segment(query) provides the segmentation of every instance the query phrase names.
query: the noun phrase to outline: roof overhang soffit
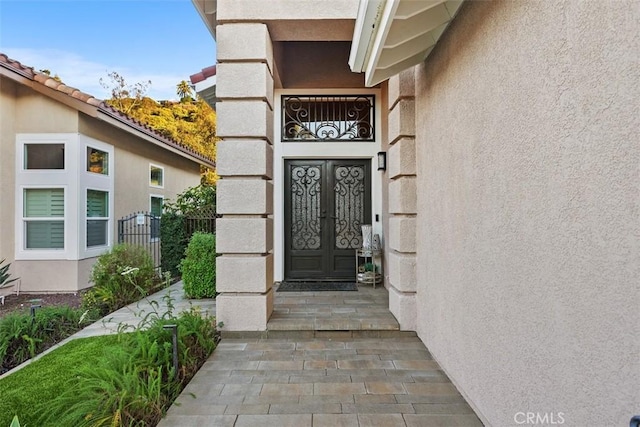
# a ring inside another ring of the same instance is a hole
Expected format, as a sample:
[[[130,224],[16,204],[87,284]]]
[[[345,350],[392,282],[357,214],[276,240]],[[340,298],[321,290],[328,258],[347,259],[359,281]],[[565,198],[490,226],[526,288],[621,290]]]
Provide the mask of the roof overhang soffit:
[[[361,0],[356,21],[349,64],[353,72],[365,72],[365,84],[369,87],[374,86],[398,73],[419,63],[426,59],[452,20],[462,4],[464,0]]]
[[[198,13],[202,19],[209,31],[215,40],[216,35],[217,15],[217,0],[191,0]]]

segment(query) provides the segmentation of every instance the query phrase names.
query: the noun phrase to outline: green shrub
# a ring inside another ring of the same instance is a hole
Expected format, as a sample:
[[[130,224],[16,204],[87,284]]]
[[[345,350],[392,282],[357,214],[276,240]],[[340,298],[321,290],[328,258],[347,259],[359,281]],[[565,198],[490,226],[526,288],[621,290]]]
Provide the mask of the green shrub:
[[[65,338],[71,335],[89,324],[90,320],[83,316],[83,310],[66,307],[44,307],[36,310],[34,318],[30,313],[18,312],[11,313],[0,319],[0,373],[7,371],[40,353]]]
[[[143,247],[125,244],[120,244],[113,247],[112,250],[100,256],[93,267],[90,280],[95,286],[83,295],[83,308],[101,317],[129,304],[137,301],[160,288],[161,280],[156,275],[151,257]]]
[[[208,233],[195,232],[192,236],[186,251],[186,255],[180,265],[185,293],[188,298],[213,298],[216,292],[215,283],[216,276],[215,265],[215,235]]]
[[[180,262],[184,256],[185,251],[188,243],[188,238],[186,234],[185,223],[185,217],[180,214],[172,212],[167,212],[162,215],[160,224],[161,248],[162,252],[161,263],[161,268],[163,272],[170,272],[172,277],[176,277],[180,276],[179,269]]]
[[[206,184],[202,184],[197,186],[189,188],[177,196],[176,202],[171,202],[170,200],[166,200],[163,207],[165,212],[178,213],[186,215],[204,208],[212,206],[215,208],[216,202],[216,186]]]
[[[163,208],[160,230],[162,245],[162,255],[161,266],[162,270],[171,272],[173,278],[180,275],[180,262],[184,258],[186,249],[190,239],[190,233],[197,231],[211,231],[210,219],[202,220],[202,224],[198,224],[198,220],[187,220],[188,216],[204,211],[215,212],[216,196],[216,187],[208,184],[202,184],[195,187],[189,188],[177,196],[175,202],[166,199]]]

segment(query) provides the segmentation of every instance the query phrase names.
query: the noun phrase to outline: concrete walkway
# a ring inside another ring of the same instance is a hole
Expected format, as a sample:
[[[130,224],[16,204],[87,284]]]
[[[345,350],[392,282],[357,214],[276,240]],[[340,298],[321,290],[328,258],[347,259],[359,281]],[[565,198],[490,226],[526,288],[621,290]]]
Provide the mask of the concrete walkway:
[[[167,311],[169,302],[168,295],[171,298],[175,313],[182,312],[194,307],[212,316],[215,316],[215,300],[211,299],[201,300],[190,300],[184,298],[184,294],[182,280],[146,298],[120,309],[110,314],[75,334],[70,338],[76,338],[103,335],[117,333],[118,328],[126,327],[131,330],[141,324],[145,317],[155,312],[161,315]]]

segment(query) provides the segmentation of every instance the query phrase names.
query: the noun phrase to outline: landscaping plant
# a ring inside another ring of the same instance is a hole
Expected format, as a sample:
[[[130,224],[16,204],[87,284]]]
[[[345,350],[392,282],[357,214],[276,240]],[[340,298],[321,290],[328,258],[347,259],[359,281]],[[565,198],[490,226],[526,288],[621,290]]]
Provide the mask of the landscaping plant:
[[[34,317],[29,313],[19,312],[11,313],[0,319],[0,374],[9,370],[38,354],[81,329],[89,324],[89,320],[82,316],[83,310],[66,307],[44,307],[36,310]]]
[[[83,308],[91,314],[91,318],[99,318],[120,308],[137,301],[161,288],[162,282],[155,272],[152,259],[148,253],[143,247],[125,244],[118,244],[109,251],[98,258],[92,269],[90,280],[95,285],[83,295]]]
[[[197,310],[193,309],[174,317],[169,313],[146,318],[141,326],[147,329],[129,333],[119,333],[120,346],[116,351],[111,351],[93,365],[78,370],[76,377],[69,380],[59,397],[41,407],[42,417],[37,425],[46,426],[52,425],[95,426],[101,425],[116,426],[152,426],[157,424],[175,399],[215,348],[215,326],[213,318],[201,315]],[[179,365],[178,372],[173,368],[171,331],[162,327],[169,324],[177,324]]]
[[[186,251],[186,255],[180,265],[185,293],[188,298],[198,299],[203,298],[213,298],[216,293],[215,278],[216,280],[215,260],[216,256],[215,247],[215,235],[208,233],[195,232],[192,236]]]
[[[216,187],[208,184],[202,184],[191,188],[178,195],[175,202],[165,200],[161,221],[160,230],[162,245],[162,258],[161,262],[162,270],[171,272],[172,276],[176,277],[180,275],[179,265],[183,258],[192,233],[196,231],[211,232],[211,212],[215,217],[216,195]],[[204,218],[194,221],[193,216],[198,217],[202,212],[206,212]]]
[[[11,276],[8,272],[9,269],[11,264],[10,263],[4,266],[2,266],[6,260],[7,259],[3,259],[0,263],[0,288],[6,287],[7,286],[11,283],[19,279],[15,278],[13,279],[9,279],[10,275]]]

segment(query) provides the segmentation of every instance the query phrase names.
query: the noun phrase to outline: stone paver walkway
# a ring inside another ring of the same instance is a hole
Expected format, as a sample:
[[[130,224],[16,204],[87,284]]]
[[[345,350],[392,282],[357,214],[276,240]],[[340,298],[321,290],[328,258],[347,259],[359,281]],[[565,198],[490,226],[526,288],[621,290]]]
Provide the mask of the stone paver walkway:
[[[223,339],[209,359],[186,388],[158,427],[221,426],[296,426],[332,426],[481,426],[482,424],[417,337],[396,338],[300,339]]]

